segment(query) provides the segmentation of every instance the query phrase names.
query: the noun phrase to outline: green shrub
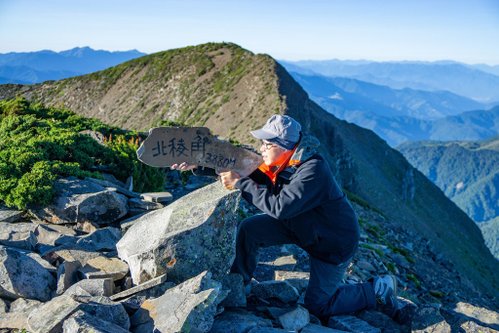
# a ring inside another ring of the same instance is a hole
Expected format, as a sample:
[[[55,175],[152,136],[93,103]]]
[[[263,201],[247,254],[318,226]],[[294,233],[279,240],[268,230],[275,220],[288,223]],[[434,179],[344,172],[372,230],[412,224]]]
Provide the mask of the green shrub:
[[[73,176],[83,178],[88,176],[101,178],[97,170],[104,169],[123,182],[132,174],[134,179],[134,188],[138,191],[157,191],[163,188],[165,174],[162,170],[146,166],[137,160],[136,153],[140,140],[137,134],[106,125],[98,120],[81,117],[66,109],[47,108],[39,104],[33,104],[22,98],[0,102],[0,200],[11,206],[24,209],[31,205],[47,205],[54,195],[53,190],[54,181],[59,177]],[[104,145],[100,144],[89,136],[79,133],[84,130],[91,130],[101,132],[106,138]]]

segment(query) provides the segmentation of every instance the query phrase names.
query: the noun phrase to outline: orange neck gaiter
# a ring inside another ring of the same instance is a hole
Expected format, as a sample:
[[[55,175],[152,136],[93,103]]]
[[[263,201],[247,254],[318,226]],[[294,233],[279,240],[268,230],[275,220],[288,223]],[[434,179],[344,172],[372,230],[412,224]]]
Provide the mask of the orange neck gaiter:
[[[296,150],[296,146],[294,149],[283,153],[275,163],[274,162],[275,166],[269,166],[263,163],[257,168],[264,173],[269,177],[273,184],[275,184],[278,174],[287,167],[294,165],[299,164],[300,160],[290,160]]]

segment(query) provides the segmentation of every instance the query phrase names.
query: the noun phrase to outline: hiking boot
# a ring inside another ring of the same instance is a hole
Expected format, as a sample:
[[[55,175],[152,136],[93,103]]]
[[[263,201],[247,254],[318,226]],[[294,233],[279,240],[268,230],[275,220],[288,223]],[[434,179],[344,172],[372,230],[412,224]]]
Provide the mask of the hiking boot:
[[[397,299],[397,281],[395,276],[391,275],[387,275],[375,278],[373,282],[374,290],[379,310],[393,318],[396,314],[397,310],[399,309],[399,305]]]

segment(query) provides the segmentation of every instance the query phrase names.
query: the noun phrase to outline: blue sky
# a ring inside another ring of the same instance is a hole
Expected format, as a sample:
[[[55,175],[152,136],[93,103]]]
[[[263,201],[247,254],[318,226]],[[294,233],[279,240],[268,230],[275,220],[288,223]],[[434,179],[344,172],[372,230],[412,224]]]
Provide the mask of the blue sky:
[[[96,49],[117,50],[136,49],[148,53],[213,41],[217,42],[226,41],[233,42],[256,53],[266,53],[278,59],[296,60],[301,59],[358,59],[381,60],[454,60],[470,63],[483,63],[499,65],[499,0],[377,0],[214,0],[133,0],[0,0],[0,53],[32,51],[47,49],[59,51],[79,46],[89,46]]]

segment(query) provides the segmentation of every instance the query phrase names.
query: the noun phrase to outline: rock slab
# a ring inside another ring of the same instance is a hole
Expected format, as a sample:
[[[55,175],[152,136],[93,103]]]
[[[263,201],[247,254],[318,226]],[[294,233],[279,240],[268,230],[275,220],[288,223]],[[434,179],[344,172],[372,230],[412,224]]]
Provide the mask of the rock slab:
[[[144,302],[141,307],[131,318],[134,328],[134,332],[140,333],[159,332],[185,332],[189,331],[198,332],[207,332],[211,329],[217,309],[217,305],[222,301],[226,294],[221,291],[222,287],[220,282],[212,280],[208,272],[204,272],[199,275],[175,287],[168,290],[161,296],[155,299],[149,299]]]
[[[117,244],[118,256],[128,263],[133,281],[137,285],[163,274],[167,273],[170,281],[181,282],[196,276],[206,270],[212,272],[214,278],[220,281],[228,271],[235,256],[235,240],[237,228],[238,216],[237,211],[240,195],[238,191],[228,191],[218,182],[188,194],[165,208],[146,214],[136,220]]]

